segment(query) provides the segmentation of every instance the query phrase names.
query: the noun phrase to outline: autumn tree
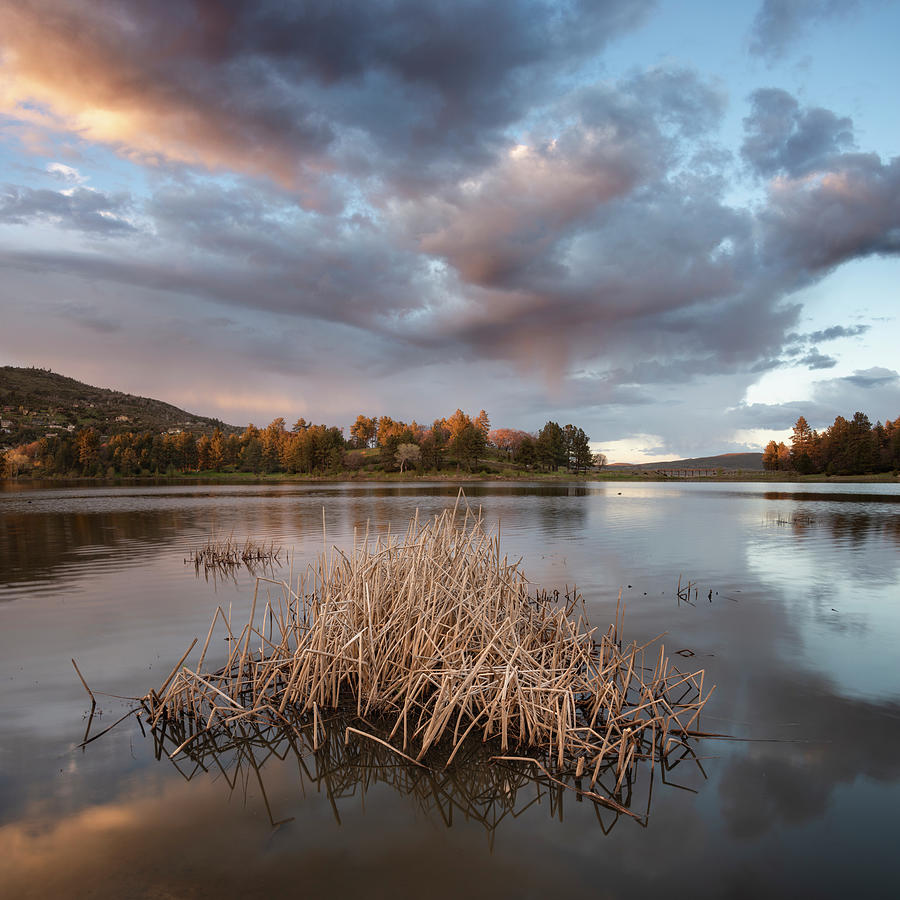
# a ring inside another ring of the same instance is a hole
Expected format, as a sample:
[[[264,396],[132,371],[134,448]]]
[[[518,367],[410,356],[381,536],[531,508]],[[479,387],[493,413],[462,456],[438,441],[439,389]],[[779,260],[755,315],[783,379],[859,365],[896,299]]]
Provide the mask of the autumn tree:
[[[887,420],[884,425],[881,437],[881,471],[893,470],[900,470],[900,416],[895,421]]]
[[[532,437],[526,432],[515,429],[502,428],[489,431],[488,438],[489,443],[496,447],[502,452],[506,453],[508,457],[513,457],[524,439]]]
[[[211,439],[206,435],[201,435],[197,442],[198,468],[203,471],[212,469],[211,458]]]
[[[447,419],[443,423],[446,427],[449,433],[449,441],[454,441],[463,429],[472,424],[470,417],[457,407],[455,412]]]
[[[778,444],[772,439],[766,446],[762,457],[762,461],[764,469],[770,471],[775,471],[778,467]]]
[[[473,423],[483,434],[487,440],[490,430],[490,423],[488,415],[486,411],[483,408],[475,419]]]
[[[598,469],[601,470],[608,464],[608,458],[603,452],[599,452],[594,454],[592,458],[592,465]]]
[[[409,434],[410,441],[414,442],[412,432],[407,424],[398,420],[394,420],[389,416],[381,416],[378,420],[377,426],[376,445],[383,450],[387,445],[392,444],[390,452],[392,456],[396,451],[396,447],[401,441],[399,440],[403,434]]]
[[[790,450],[784,442],[780,442],[777,447],[778,465],[778,469],[785,471],[790,470],[791,466],[791,455]]]
[[[129,476],[137,474],[138,470],[138,458],[136,453],[134,447],[129,445],[124,448],[118,461],[116,468],[123,476]]]
[[[225,463],[226,451],[226,444],[221,430],[217,427],[214,431],[210,440],[209,451],[209,468],[214,471],[221,471]]]
[[[183,472],[193,471],[198,468],[197,447],[196,437],[191,432],[183,431],[175,436],[175,458],[177,467]]]
[[[240,437],[235,434],[230,434],[225,440],[225,444],[223,466],[237,466],[239,462],[241,450],[241,444]]]
[[[78,459],[85,474],[99,463],[99,451],[100,445],[99,436],[93,428],[89,427],[79,431],[76,440]]]
[[[281,464],[282,446],[286,435],[285,426],[285,421],[283,417],[276,417],[260,434],[260,438],[262,450],[262,463],[263,471],[269,473],[276,471]]]
[[[350,434],[356,448],[361,449],[369,447],[375,440],[377,429],[377,420],[373,417],[368,417],[361,414],[357,417],[355,422],[350,428]]]
[[[242,470],[257,473],[261,471],[262,465],[262,448],[259,429],[250,422],[240,438],[239,465]]]

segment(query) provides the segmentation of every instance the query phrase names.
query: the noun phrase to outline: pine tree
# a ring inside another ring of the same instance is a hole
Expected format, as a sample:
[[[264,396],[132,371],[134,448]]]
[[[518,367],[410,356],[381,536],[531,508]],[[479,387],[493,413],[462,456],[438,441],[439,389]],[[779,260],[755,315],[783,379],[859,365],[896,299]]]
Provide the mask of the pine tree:
[[[791,442],[791,461],[794,468],[802,474],[807,474],[813,470],[813,432],[805,418],[801,415],[793,427]]]

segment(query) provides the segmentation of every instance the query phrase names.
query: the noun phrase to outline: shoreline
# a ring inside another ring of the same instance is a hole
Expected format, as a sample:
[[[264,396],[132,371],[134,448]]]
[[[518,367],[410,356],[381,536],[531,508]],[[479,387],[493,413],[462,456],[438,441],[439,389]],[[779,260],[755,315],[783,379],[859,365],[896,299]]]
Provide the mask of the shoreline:
[[[614,472],[585,474],[559,473],[554,474],[524,472],[520,474],[480,473],[391,473],[320,475],[306,475],[281,473],[203,472],[155,475],[77,477],[26,475],[0,480],[0,486],[43,483],[66,484],[188,484],[195,483],[218,484],[279,484],[310,483],[315,484],[374,483],[480,483],[503,482],[512,484],[525,482],[555,484],[672,482],[797,484],[816,483],[875,483],[900,484],[900,474],[882,473],[851,475],[800,474],[788,472],[738,471],[713,475],[664,476],[651,473]]]

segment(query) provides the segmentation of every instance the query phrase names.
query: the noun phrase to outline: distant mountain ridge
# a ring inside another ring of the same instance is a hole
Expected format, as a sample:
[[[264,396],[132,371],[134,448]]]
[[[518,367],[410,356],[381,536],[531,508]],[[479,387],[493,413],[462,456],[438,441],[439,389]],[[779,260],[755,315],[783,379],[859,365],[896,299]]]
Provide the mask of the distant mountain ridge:
[[[174,427],[198,433],[212,433],[218,426],[224,434],[243,430],[215,419],[194,414],[162,401],[89,385],[46,369],[3,366],[0,370],[0,419],[2,426],[0,441],[12,443],[36,439],[49,433],[91,427],[104,435],[127,431],[166,431]]]
[[[736,452],[698,458],[681,459],[668,461],[636,464],[620,463],[612,463],[607,468],[629,469],[646,471],[664,469],[673,470],[696,469],[721,469],[726,470],[763,471],[762,452]]]

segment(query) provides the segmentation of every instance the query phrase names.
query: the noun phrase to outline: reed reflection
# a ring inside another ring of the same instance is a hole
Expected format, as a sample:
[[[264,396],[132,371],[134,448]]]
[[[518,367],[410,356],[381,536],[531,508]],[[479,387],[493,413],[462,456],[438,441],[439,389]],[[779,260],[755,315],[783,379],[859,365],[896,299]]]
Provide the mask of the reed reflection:
[[[872,538],[881,538],[895,544],[900,544],[900,517],[895,514],[875,514],[865,511],[830,511],[802,508],[798,510],[767,512],[764,521],[767,527],[788,527],[795,537],[806,537],[826,529],[835,545],[842,546],[861,547],[869,543]]]
[[[223,778],[230,794],[241,793],[247,802],[249,784],[255,784],[273,829],[294,819],[282,814],[285,798],[266,788],[266,764],[296,764],[298,792],[304,794],[308,787],[323,792],[328,799],[336,822],[342,824],[342,809],[355,802],[365,809],[367,794],[382,785],[411,800],[420,811],[451,828],[459,817],[483,826],[492,845],[496,832],[505,822],[517,819],[531,807],[544,807],[550,818],[563,822],[566,803],[585,803],[593,807],[601,833],[608,834],[623,817],[648,826],[654,783],[696,793],[707,775],[693,748],[686,745],[651,764],[630,770],[616,791],[616,761],[610,761],[601,772],[595,789],[605,792],[604,803],[592,801],[586,778],[550,775],[551,758],[515,759],[501,750],[499,741],[466,740],[449,765],[445,763],[454,744],[446,740],[435,745],[420,763],[408,761],[389,746],[348,733],[347,728],[362,727],[380,733],[377,724],[342,711],[325,718],[294,716],[282,723],[265,725],[255,722],[238,723],[232,728],[199,734],[181,719],[167,719],[149,732],[157,760],[168,759],[186,782],[215,772]]]

